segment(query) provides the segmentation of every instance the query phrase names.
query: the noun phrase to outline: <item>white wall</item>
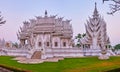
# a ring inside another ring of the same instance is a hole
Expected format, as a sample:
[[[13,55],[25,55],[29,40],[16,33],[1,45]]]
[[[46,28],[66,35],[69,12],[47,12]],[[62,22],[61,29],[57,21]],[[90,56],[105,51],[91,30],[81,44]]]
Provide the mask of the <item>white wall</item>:
[[[55,36],[53,37],[52,38],[52,48],[57,48],[61,48],[61,43],[60,45],[61,42],[60,37]],[[55,42],[59,43],[58,44],[58,45],[59,46],[55,47]]]
[[[70,48],[69,43],[69,39],[61,39],[61,48]],[[63,42],[66,42],[66,46],[63,46]]]
[[[83,53],[81,49],[79,48],[61,48],[63,49],[59,48],[52,48],[54,49],[47,48],[46,51],[46,55],[48,58],[51,57],[82,57],[83,55]]]
[[[36,38],[35,48],[38,49],[44,49],[46,46],[46,42],[50,42],[50,34],[38,34]],[[39,46],[39,43],[40,41],[42,46]]]

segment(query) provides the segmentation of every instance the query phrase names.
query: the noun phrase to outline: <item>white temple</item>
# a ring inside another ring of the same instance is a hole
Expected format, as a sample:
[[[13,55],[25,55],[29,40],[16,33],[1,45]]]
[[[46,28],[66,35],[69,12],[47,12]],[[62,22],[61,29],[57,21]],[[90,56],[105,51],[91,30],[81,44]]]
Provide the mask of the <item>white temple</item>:
[[[48,16],[47,13],[47,11],[45,11],[45,15],[44,17],[40,16],[36,17],[36,19],[30,19],[30,21],[29,22],[25,21],[23,27],[20,28],[19,34],[17,34],[19,41],[20,39],[20,44],[21,48],[25,48],[31,50],[31,51],[33,55],[31,55],[31,58],[41,58],[43,59],[49,57],[53,57],[62,56],[60,57],[70,56],[74,55],[75,56],[77,50],[72,47],[73,42],[72,38],[73,34],[72,27],[70,23],[70,20],[63,20],[63,17],[56,18],[56,15],[52,16]],[[70,51],[73,50],[72,52]],[[76,56],[78,56],[77,54]],[[80,54],[79,56],[81,56]]]
[[[48,17],[47,11],[45,11],[45,15],[42,17],[43,16],[38,16],[34,19],[30,19],[30,21],[27,21],[23,22],[23,27],[20,27],[20,30],[17,35],[20,42],[20,48],[13,49],[11,48],[2,48],[1,52],[3,52],[2,55],[17,56],[23,56],[27,58],[34,59],[44,59],[58,57],[74,57],[91,56],[100,56],[102,50],[106,50],[109,55],[114,55],[114,54],[110,49],[109,47],[110,43],[109,38],[107,35],[106,27],[106,23],[103,18],[99,15],[95,3],[95,8],[93,13],[93,17],[89,17],[89,22],[88,20],[86,25],[85,23],[86,31],[86,36],[80,40],[81,48],[75,47],[73,47],[74,42],[73,41],[72,39],[73,35],[72,25],[70,24],[70,20],[63,20],[63,17],[58,17],[57,19],[57,15],[49,16]]]
[[[29,48],[34,49],[32,48],[43,50],[43,52],[45,48],[70,48],[72,47],[71,40],[72,42],[72,37],[73,33],[71,23],[70,25],[70,20],[63,21],[62,19],[64,18],[60,17],[62,18],[56,18],[56,16],[49,16],[47,15],[47,11],[45,11],[45,16],[43,17],[39,16],[35,18],[37,19],[30,19],[30,22],[26,22],[25,20],[23,27],[19,29],[21,29],[21,32],[19,32],[18,37],[18,38],[20,41],[22,47],[27,46],[27,44]]]
[[[96,2],[95,4],[95,8],[93,13],[93,17],[89,17],[89,20],[87,20],[87,24],[85,24],[86,32],[86,36],[80,40],[80,44],[81,44],[83,49],[86,49],[91,51],[91,55],[95,55],[100,54],[101,50],[108,50],[110,46],[110,41],[108,35],[107,37],[106,27],[106,23],[103,18],[99,15],[96,7]],[[86,53],[88,53],[87,51]]]

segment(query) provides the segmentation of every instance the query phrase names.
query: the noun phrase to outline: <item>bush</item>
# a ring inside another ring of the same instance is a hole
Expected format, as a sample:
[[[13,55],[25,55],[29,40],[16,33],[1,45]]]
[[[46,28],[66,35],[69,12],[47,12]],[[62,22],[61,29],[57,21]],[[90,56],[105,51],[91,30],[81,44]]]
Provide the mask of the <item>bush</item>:
[[[116,44],[118,45],[115,45],[114,49],[115,47],[115,50],[119,50],[120,48],[120,44]]]

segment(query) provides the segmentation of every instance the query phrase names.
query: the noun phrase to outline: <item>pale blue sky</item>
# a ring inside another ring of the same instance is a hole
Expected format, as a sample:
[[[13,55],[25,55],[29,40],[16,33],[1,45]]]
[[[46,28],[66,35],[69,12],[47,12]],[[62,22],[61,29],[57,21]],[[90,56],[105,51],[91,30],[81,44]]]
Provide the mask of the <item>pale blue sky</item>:
[[[0,11],[2,12],[2,16],[4,16],[4,19],[7,21],[5,25],[1,26],[0,27],[0,38],[5,38],[5,40],[9,41],[18,41],[17,38],[16,32],[18,31],[19,27],[23,25],[22,22],[26,20],[28,20],[32,18],[35,18],[35,16],[39,16],[44,15],[44,11],[46,10],[48,11],[48,15],[54,15],[58,14],[58,17],[64,17],[64,19],[70,19],[72,20],[71,23],[73,27],[74,35],[74,36],[79,33],[85,33],[85,28],[84,24],[90,15],[91,16],[92,16],[94,8],[94,3],[97,2],[97,6],[99,13],[105,20],[107,24],[107,29],[108,35],[110,38],[112,46],[113,45],[120,43],[120,30],[119,32],[120,24],[120,14],[119,14],[120,12],[115,13],[114,16],[108,15],[107,16],[107,12],[111,9],[109,9],[109,5],[107,5],[111,2],[107,2],[104,4],[103,5],[102,0],[1,0],[0,5]]]

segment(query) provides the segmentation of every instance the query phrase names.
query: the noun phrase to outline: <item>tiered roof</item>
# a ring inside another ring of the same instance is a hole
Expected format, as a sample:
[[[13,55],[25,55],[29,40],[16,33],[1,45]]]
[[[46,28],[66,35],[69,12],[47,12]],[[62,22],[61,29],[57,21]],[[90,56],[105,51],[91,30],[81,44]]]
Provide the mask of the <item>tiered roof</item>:
[[[49,16],[47,15],[47,11],[45,11],[45,16],[44,17],[40,16],[36,16],[36,19],[30,19],[30,21],[26,21],[22,23],[24,24],[23,27],[20,28],[21,32],[20,30],[19,33],[17,35],[19,39],[25,39],[31,35],[32,34],[48,33],[51,33],[53,35],[58,35],[64,38],[71,38],[73,33],[71,23],[70,25],[70,20],[63,20],[63,17],[56,18],[57,15]]]
[[[79,41],[83,44],[92,44],[93,43],[93,39],[96,38],[97,40],[97,42],[95,43],[99,44],[104,43],[105,44],[109,44],[110,43],[109,38],[107,35],[106,28],[106,23],[102,17],[101,19],[101,17],[98,13],[96,5],[96,2],[95,4],[95,8],[93,13],[93,17],[91,17],[93,18],[89,17],[89,22],[88,20],[86,25],[85,23],[86,31],[86,36]]]

